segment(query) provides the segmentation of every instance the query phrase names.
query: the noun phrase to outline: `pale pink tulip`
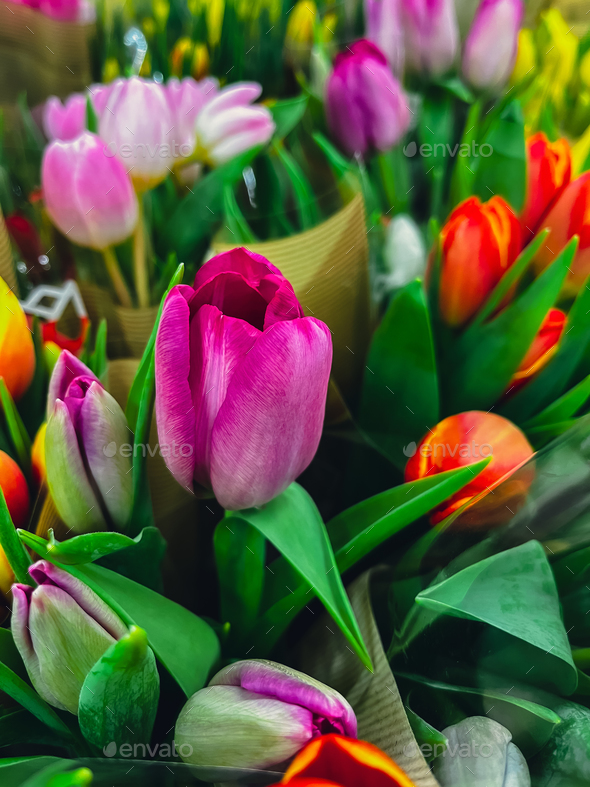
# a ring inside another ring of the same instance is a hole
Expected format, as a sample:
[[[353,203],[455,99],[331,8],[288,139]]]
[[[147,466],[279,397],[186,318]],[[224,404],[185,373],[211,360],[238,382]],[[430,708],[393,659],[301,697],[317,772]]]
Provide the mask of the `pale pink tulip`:
[[[497,90],[507,82],[513,69],[518,47],[518,36],[524,12],[523,0],[482,0],[465,43],[462,66],[463,75],[472,86],[481,90]]]
[[[378,46],[381,51],[385,54],[390,65],[395,74],[399,76],[403,73],[404,61],[404,37],[401,14],[402,0],[364,0],[364,7],[366,38]]]
[[[459,32],[454,0],[403,0],[402,7],[405,38],[406,64],[415,71],[433,76],[441,76],[453,66],[459,46]]]
[[[206,78],[198,82],[189,76],[180,81],[176,78],[172,78],[167,82],[166,89],[167,97],[174,124],[174,135],[186,149],[190,149],[189,155],[193,153],[196,143],[196,120],[205,105],[214,98],[218,90],[218,81],[213,78]]]

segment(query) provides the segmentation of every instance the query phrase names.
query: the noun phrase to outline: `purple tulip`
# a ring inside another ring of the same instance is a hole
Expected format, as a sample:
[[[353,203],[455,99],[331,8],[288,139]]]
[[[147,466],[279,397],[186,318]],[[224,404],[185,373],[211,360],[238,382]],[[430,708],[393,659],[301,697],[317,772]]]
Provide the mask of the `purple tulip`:
[[[129,178],[122,163],[115,158],[105,155],[104,144],[96,134],[85,132],[72,141],[55,140],[49,144],[44,153],[41,176],[44,199],[49,216],[58,229],[76,244],[101,250],[121,242],[132,234],[138,220],[138,202]]]
[[[404,65],[404,38],[401,14],[401,0],[365,0],[364,6],[366,38],[378,46],[381,51],[385,54],[392,69],[398,76],[402,74]]]
[[[197,493],[212,489],[220,504],[230,511],[262,505],[281,493],[311,463],[321,436],[332,354],[330,331],[323,322],[305,316],[290,284],[265,258],[241,248],[215,256],[198,271],[194,286],[176,285],[166,298],[156,342],[156,414],[161,451],[170,470],[180,484]]]
[[[342,149],[350,155],[358,153],[364,156],[371,148],[385,152],[398,142],[408,128],[410,116],[406,97],[398,81],[391,72],[384,54],[371,42],[363,39],[354,43],[335,58],[333,70],[328,79],[326,87],[326,112],[328,125],[331,133]]]
[[[224,88],[209,102],[199,114],[196,122],[197,144],[197,153],[200,159],[211,166],[218,166],[230,160],[240,153],[258,145],[266,144],[274,133],[275,125],[269,110],[262,105],[250,106],[260,96],[262,89],[258,83],[238,82]]]
[[[249,660],[235,663],[223,669],[211,680],[208,688],[200,690],[189,699],[178,717],[175,732],[175,743],[183,760],[194,765],[251,768],[268,768],[285,762],[316,737],[332,733],[342,734],[350,738],[357,738],[357,721],[352,707],[338,692],[306,675],[280,664],[261,660]]]
[[[523,0],[482,0],[466,40],[462,64],[463,75],[472,86],[480,90],[494,91],[503,86],[507,81],[513,69],[518,47],[518,36],[524,12]]]
[[[40,560],[29,567],[29,573],[38,585],[35,589],[25,584],[13,584],[12,589],[12,634],[34,688],[44,700],[55,707],[77,715],[80,691],[87,674],[95,664],[114,643],[127,634],[128,629],[118,616],[86,585],[63,570],[44,560]]]
[[[62,351],[54,369],[49,387],[48,406],[48,421],[45,440],[45,450],[47,481],[52,498],[63,521],[75,532],[89,532],[97,530],[124,529],[131,513],[132,499],[131,451],[130,434],[124,414],[115,399],[106,392],[94,375],[67,351]]]
[[[449,70],[455,61],[459,44],[459,32],[454,0],[404,0],[402,6],[405,37],[406,64],[415,71],[433,76],[439,76]]]
[[[203,107],[214,98],[218,91],[218,81],[213,78],[206,78],[198,82],[191,77],[186,77],[181,81],[173,77],[166,83],[166,93],[174,124],[174,136],[187,152],[185,156],[189,156],[193,153],[196,143],[196,120]]]

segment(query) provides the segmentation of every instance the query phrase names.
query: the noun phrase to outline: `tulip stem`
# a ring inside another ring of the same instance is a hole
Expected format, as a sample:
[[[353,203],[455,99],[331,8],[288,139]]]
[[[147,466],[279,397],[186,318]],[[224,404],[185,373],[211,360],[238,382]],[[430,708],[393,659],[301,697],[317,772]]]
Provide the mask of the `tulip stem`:
[[[122,306],[130,308],[133,306],[131,297],[115,254],[111,247],[108,247],[102,251],[107,271],[112,283],[119,301]]]
[[[34,582],[28,573],[28,569],[32,562],[26,549],[19,537],[12,521],[2,490],[0,488],[0,543],[6,558],[14,574],[17,581],[23,584],[34,586]]]
[[[134,275],[139,307],[144,308],[150,306],[148,278],[146,263],[146,249],[142,194],[138,196],[139,212],[138,220],[134,236]]]

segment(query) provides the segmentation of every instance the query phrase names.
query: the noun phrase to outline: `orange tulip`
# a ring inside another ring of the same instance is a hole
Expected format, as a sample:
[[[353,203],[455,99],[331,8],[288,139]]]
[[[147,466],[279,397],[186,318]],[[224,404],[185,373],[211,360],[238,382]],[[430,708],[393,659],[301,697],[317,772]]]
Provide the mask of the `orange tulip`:
[[[436,524],[482,493],[490,492],[533,455],[533,450],[524,434],[510,421],[496,414],[476,411],[471,411],[448,417],[442,421],[422,439],[415,453],[408,461],[405,471],[405,481],[410,482],[438,473],[470,465],[487,457],[492,457],[486,468],[469,483],[432,512],[430,523]],[[524,485],[519,482],[517,489],[511,489],[509,495],[493,496],[490,502],[490,517],[482,521],[482,525],[497,521],[498,506],[505,522],[504,508],[509,504],[508,516],[523,499],[532,478]]]
[[[469,320],[480,308],[504,274],[517,258],[521,245],[521,234],[519,222],[513,211],[502,198],[495,196],[483,204],[477,197],[470,197],[455,208],[441,232],[441,267],[439,296],[440,312],[444,322],[453,327],[459,327]]]
[[[17,401],[27,389],[31,382],[35,367],[35,355],[32,334],[28,327],[26,318],[17,298],[5,282],[0,277],[0,374],[13,398]]]
[[[511,380],[506,392],[512,395],[524,385],[538,374],[551,358],[556,351],[567,320],[566,314],[558,308],[551,308],[547,314],[525,357]]]
[[[524,207],[521,213],[521,225],[524,244],[528,242],[540,227],[541,221],[543,216],[562,192],[570,181],[571,175],[571,156],[568,142],[563,138],[551,143],[542,131],[527,139],[527,193]]]
[[[28,487],[24,476],[20,468],[14,460],[4,452],[0,450],[0,487],[4,495],[11,518],[15,527],[24,527],[27,523],[29,511],[29,496]]]
[[[369,743],[334,734],[330,734],[314,739],[298,754],[285,774],[280,784],[295,787],[361,787],[416,787],[406,773],[381,750]]]
[[[571,265],[564,289],[565,294],[575,295],[590,274],[590,172],[586,172],[570,183],[566,187],[541,222],[542,226],[550,228],[550,233],[544,245],[539,251],[535,260],[536,270],[540,271],[552,262],[567,243],[575,235],[579,235],[579,246],[575,257]]]

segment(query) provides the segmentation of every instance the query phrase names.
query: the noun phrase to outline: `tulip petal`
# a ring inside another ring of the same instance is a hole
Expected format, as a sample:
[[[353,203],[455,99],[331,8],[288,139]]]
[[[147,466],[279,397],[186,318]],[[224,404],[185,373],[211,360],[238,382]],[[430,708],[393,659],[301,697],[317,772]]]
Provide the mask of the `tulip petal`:
[[[206,127],[215,117],[220,112],[250,104],[256,100],[260,95],[262,91],[260,84],[253,82],[240,82],[223,88],[206,106],[202,111],[198,120],[198,126]]]
[[[53,414],[49,420],[46,432],[46,451],[47,479],[50,492],[61,517],[67,525],[78,533],[106,530],[107,525],[96,496],[90,484],[73,425],[66,404],[58,398],[55,403]]]
[[[221,310],[225,315],[245,320],[261,331],[263,327],[267,306],[267,302],[261,293],[250,284],[242,274],[231,272],[224,272],[218,274],[199,288],[194,294],[190,301],[191,320],[195,316],[200,308],[206,304],[214,306]]]
[[[132,433],[128,427],[125,416],[115,399],[97,382],[93,382],[87,391],[81,408],[79,431],[84,449],[89,470],[104,503],[117,529],[124,529],[129,520],[133,502],[132,479],[132,460],[130,454],[124,455],[120,449],[126,445],[131,448]]]
[[[211,462],[211,479],[214,492],[221,505],[228,509],[240,509],[263,504],[282,492],[310,463],[317,449],[321,435],[332,355],[331,338],[328,327],[314,318],[300,318],[292,321],[275,323],[258,340],[236,369],[212,431]]]
[[[304,311],[296,295],[290,282],[283,280],[275,293],[269,303],[266,311],[264,323],[264,330],[268,329],[274,322],[293,320],[304,316]]]
[[[253,346],[260,332],[246,321],[224,315],[215,306],[203,305],[191,322],[190,331],[191,356],[189,382],[195,407],[194,412],[196,416],[194,471],[195,480],[204,487],[210,486],[210,437],[217,414],[225,398],[228,386],[233,372],[242,358]]]
[[[261,281],[270,274],[276,274],[281,280],[285,280],[280,271],[262,255],[254,253],[243,247],[239,247],[219,254],[210,259],[197,271],[194,284],[195,291],[199,289],[203,284],[210,281],[220,273],[233,272],[241,274],[254,289],[259,289]]]
[[[48,390],[47,407],[47,419],[48,421],[53,411],[54,405],[57,399],[63,400],[70,385],[76,377],[88,377],[98,381],[98,379],[88,367],[68,350],[63,350],[59,355],[54,367],[49,384]]]
[[[257,123],[246,130],[222,140],[220,143],[213,146],[209,154],[211,161],[217,166],[229,161],[240,153],[258,145],[262,145],[268,142],[274,131],[274,123],[268,119],[264,120],[260,119]]]
[[[192,287],[180,284],[172,289],[166,298],[157,335],[155,348],[156,394],[155,404],[158,433],[161,448],[169,449],[172,444],[174,450],[165,450],[163,454],[168,468],[179,484],[193,492],[194,451],[182,452],[176,450],[178,446],[194,446],[196,415],[189,385],[190,358],[189,329],[190,310],[187,299],[193,295]]]

